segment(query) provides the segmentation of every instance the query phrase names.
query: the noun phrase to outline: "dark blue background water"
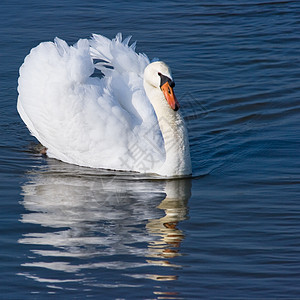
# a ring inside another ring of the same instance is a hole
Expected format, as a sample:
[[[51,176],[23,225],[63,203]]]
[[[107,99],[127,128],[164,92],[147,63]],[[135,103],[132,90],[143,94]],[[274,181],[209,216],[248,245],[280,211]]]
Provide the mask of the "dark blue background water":
[[[298,299],[300,292],[300,233],[299,174],[300,24],[300,1],[131,1],[4,1],[0,5],[0,105],[1,109],[0,128],[0,242],[0,294],[2,299],[41,299],[54,297],[76,299],[92,298],[101,299],[248,299]],[[100,33],[112,39],[118,31],[138,41],[137,51],[146,53],[150,58],[159,57],[171,66],[176,83],[176,92],[188,125],[194,176],[192,180],[164,181],[75,167],[39,156],[31,150],[32,139],[16,111],[18,69],[31,48],[43,41],[52,40],[56,35],[71,44],[94,33]]]

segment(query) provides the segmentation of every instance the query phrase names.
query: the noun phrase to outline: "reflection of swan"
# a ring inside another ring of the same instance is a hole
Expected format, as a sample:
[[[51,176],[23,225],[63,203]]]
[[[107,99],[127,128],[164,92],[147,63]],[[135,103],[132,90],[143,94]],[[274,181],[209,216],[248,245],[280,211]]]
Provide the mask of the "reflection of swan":
[[[179,247],[181,242],[184,238],[183,232],[177,228],[177,224],[181,221],[186,219],[187,213],[187,204],[190,194],[190,186],[187,181],[176,180],[178,181],[170,181],[166,183],[167,196],[160,204],[157,208],[164,210],[165,214],[162,218],[149,220],[149,221],[146,227],[151,234],[161,237],[159,240],[155,240],[149,244],[150,256],[156,258],[172,258],[181,255],[179,252]],[[147,261],[165,266],[172,266],[169,261],[164,260],[160,261]]]
[[[47,149],[48,156],[70,163],[88,167],[135,171],[146,173],[155,173],[165,176],[191,175],[191,167],[188,138],[183,118],[178,110],[179,106],[173,91],[174,84],[170,70],[166,64],[158,61],[150,64],[146,55],[136,53],[133,46],[128,47],[129,39],[123,41],[120,34],[112,41],[100,35],[94,35],[91,40],[79,40],[76,45],[70,47],[62,40],[56,38],[54,43],[49,42],[43,43],[31,50],[20,70],[18,108],[19,113],[31,132]],[[91,77],[94,71],[93,59],[100,61],[94,66],[105,75],[102,79]]]
[[[65,164],[54,160],[49,160],[49,167],[42,171],[32,173],[27,184],[23,186],[24,199],[23,204],[27,212],[21,216],[21,222],[38,225],[42,225],[43,229],[35,227],[35,232],[25,233],[19,242],[30,246],[31,252],[23,266],[26,270],[21,273],[29,278],[49,284],[54,282],[56,286],[79,281],[84,281],[84,285],[89,285],[89,274],[94,270],[123,270],[124,275],[134,278],[141,276],[145,278],[157,280],[176,280],[176,275],[160,275],[157,269],[151,274],[147,271],[136,274],[126,274],[126,270],[132,268],[141,270],[147,266],[175,266],[170,260],[175,256],[180,255],[178,246],[185,236],[176,226],[178,222],[185,219],[187,211],[186,204],[190,194],[190,181],[185,179],[169,180],[148,180],[141,177],[128,177],[128,175],[110,176],[114,172],[100,173],[96,170],[87,169]],[[49,278],[44,275],[39,275],[38,268],[52,272]],[[55,275],[59,271],[63,271],[67,276]],[[176,255],[165,255],[173,249]],[[175,242],[171,233],[177,236]],[[105,283],[98,282],[99,287]],[[165,258],[169,260],[162,263]]]

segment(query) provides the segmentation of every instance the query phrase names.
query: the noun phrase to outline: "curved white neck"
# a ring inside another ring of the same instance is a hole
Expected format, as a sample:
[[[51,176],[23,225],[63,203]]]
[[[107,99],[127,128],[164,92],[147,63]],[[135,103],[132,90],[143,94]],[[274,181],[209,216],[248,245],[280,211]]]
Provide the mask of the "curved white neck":
[[[180,112],[172,110],[160,89],[155,87],[144,81],[144,87],[147,95],[154,108],[164,141],[166,157],[164,164],[160,167],[157,173],[164,176],[179,176],[190,175],[192,172],[188,138],[188,134],[183,117],[182,117]]]

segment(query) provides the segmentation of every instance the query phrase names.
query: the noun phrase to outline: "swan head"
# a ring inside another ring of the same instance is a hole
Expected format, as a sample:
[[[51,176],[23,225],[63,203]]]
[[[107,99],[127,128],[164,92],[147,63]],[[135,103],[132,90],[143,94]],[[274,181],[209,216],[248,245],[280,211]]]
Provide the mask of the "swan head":
[[[165,99],[173,110],[176,111],[178,110],[180,106],[174,93],[173,89],[175,85],[173,80],[171,71],[167,64],[161,61],[158,61],[151,63],[145,68],[144,73],[144,81],[153,88],[160,90],[163,94]]]

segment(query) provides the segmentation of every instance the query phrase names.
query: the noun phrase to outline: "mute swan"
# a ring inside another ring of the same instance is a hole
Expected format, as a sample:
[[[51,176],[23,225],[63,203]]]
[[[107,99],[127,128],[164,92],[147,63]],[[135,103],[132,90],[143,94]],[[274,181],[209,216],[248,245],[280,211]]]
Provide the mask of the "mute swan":
[[[17,109],[22,119],[32,134],[46,147],[48,156],[69,163],[87,167],[153,173],[163,176],[185,176],[191,174],[191,164],[187,131],[183,118],[178,110],[179,104],[173,92],[174,83],[169,67],[162,61],[150,62],[147,55],[135,53],[135,43],[129,46],[130,36],[123,41],[120,33],[115,39],[109,40],[103,36],[94,34],[90,40],[80,39],[74,46],[68,46],[66,42],[57,38],[52,42],[44,42],[33,48],[21,67],[18,82],[18,98]],[[101,79],[93,74],[96,68],[104,75]]]

